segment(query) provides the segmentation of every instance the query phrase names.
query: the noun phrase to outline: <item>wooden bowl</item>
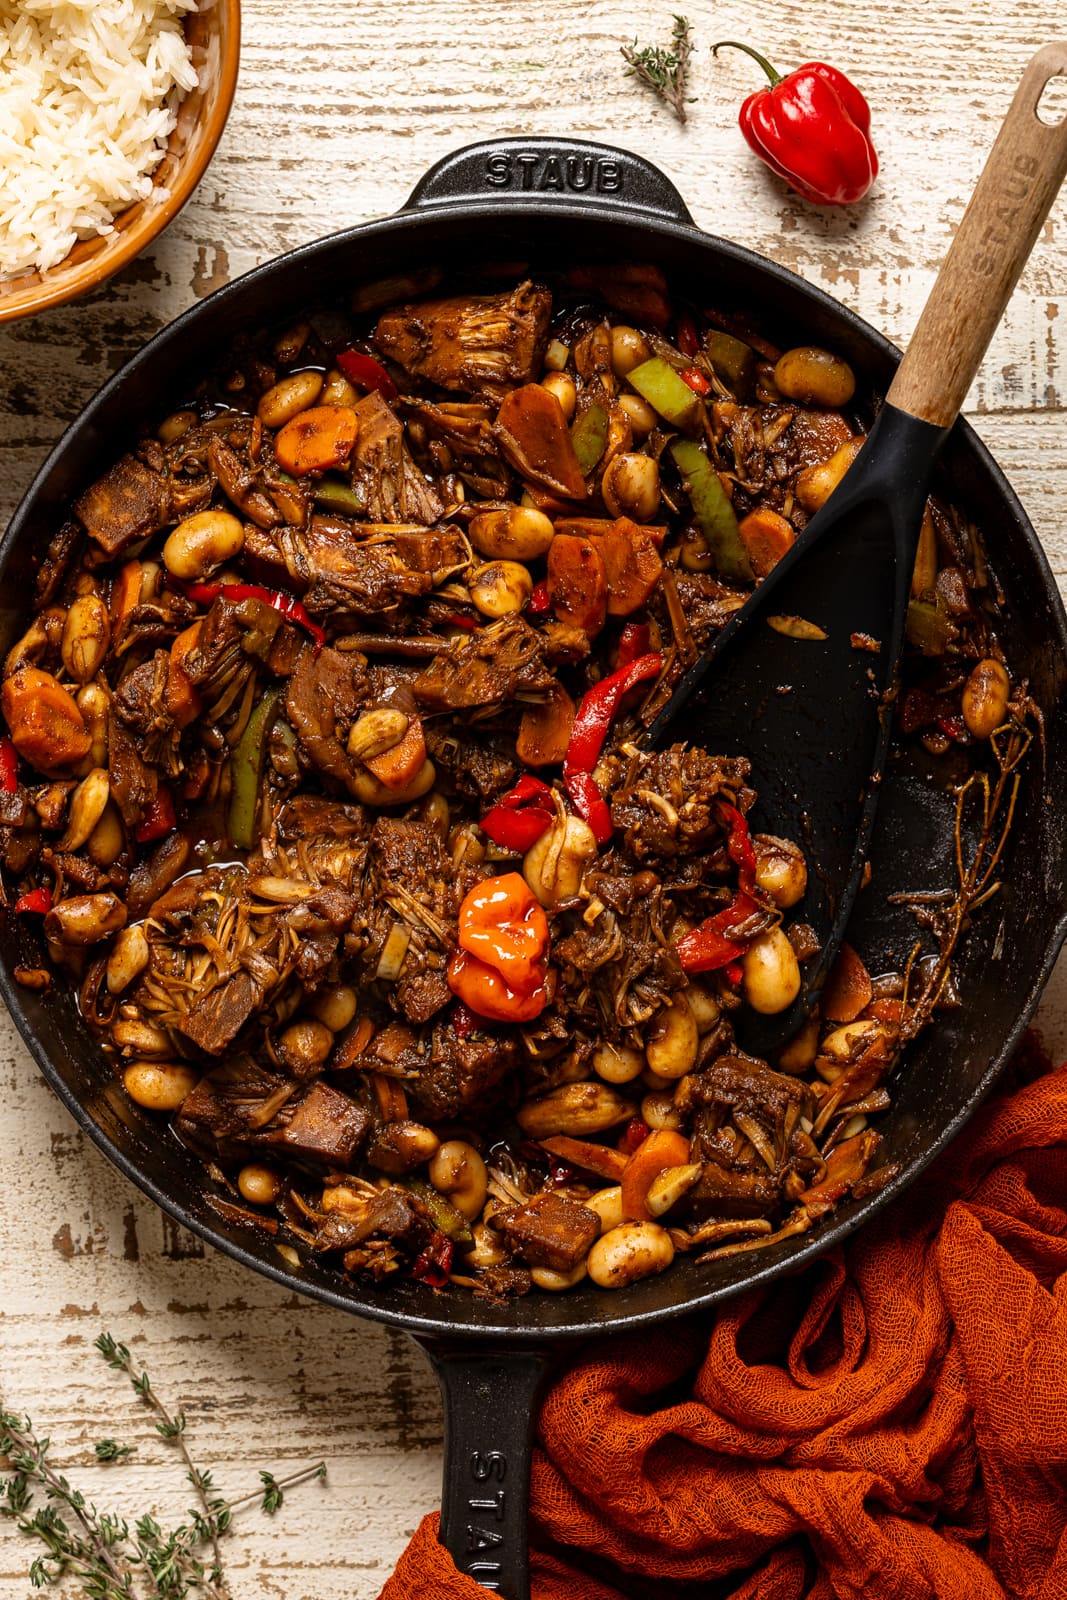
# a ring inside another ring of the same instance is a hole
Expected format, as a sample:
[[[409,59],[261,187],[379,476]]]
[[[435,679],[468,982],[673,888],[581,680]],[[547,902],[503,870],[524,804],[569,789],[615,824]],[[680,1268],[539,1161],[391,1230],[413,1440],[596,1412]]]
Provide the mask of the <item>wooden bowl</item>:
[[[145,248],[172,220],[190,197],[204,173],[221,136],[232,103],[238,71],[240,38],[240,0],[200,0],[199,9],[185,16],[185,29],[199,83],[184,97],[163,158],[152,176],[153,186],[170,190],[162,202],[136,201],[114,217],[115,232],[78,241],[62,262],[44,273],[33,271],[0,282],[0,323],[36,313],[95,290]]]

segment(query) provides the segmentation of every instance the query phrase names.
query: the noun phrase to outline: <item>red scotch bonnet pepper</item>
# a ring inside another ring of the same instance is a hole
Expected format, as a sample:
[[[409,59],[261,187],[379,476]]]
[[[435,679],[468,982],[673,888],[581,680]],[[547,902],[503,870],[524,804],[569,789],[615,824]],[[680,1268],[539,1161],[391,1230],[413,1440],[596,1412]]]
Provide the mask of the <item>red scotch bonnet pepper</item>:
[[[736,41],[724,41],[712,47],[715,55],[722,48],[739,48],[759,63],[766,73],[770,84],[746,98],[738,116],[744,138],[757,155],[801,196],[817,205],[848,205],[865,196],[878,172],[878,159],[869,135],[870,109],[863,96],[844,74],[826,63],[808,62],[783,77],[757,50]]]

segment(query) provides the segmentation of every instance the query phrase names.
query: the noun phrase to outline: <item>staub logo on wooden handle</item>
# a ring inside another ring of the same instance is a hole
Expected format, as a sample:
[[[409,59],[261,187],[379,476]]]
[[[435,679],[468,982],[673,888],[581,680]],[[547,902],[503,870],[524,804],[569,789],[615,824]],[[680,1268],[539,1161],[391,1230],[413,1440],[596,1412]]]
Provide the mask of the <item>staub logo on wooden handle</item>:
[[[1029,197],[1033,181],[1040,171],[1040,164],[1035,158],[1021,151],[1014,155],[1011,165],[1011,176],[1002,183],[1003,199],[991,211],[988,222],[979,241],[979,248],[972,260],[973,271],[981,277],[996,271],[1000,258],[998,252],[1004,244],[1011,241],[1013,226],[1020,210]]]
[[[496,150],[485,155],[484,183],[491,188],[538,192],[619,194],[624,188],[624,172],[620,162],[610,157],[573,154]]]
[[[506,1510],[506,1489],[489,1487],[494,1483],[500,1483],[507,1477],[506,1457],[499,1451],[474,1451],[469,1460],[470,1477],[478,1487],[473,1493],[468,1491],[466,1504],[473,1517],[466,1525],[466,1547],[461,1563],[463,1569],[487,1589],[498,1591],[502,1567],[501,1548],[505,1542],[505,1535],[498,1525],[504,1522]]]

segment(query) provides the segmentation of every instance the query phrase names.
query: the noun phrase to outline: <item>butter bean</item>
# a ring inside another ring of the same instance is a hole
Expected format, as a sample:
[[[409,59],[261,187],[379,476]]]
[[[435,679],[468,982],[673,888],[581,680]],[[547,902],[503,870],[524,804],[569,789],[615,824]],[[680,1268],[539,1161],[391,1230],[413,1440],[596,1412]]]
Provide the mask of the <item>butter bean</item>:
[[[685,998],[694,1017],[699,1035],[703,1036],[711,1031],[718,1021],[721,1013],[718,1001],[705,989],[691,981],[685,992]]]
[[[541,381],[541,386],[553,394],[559,403],[565,418],[569,423],[573,418],[576,410],[577,392],[574,380],[565,372],[550,372]]]
[[[142,926],[136,925],[123,928],[117,935],[107,962],[106,977],[108,990],[112,994],[122,993],[147,967],[150,957],[150,948]]]
[[[550,1292],[562,1292],[574,1286],[587,1276],[587,1267],[584,1260],[568,1271],[560,1271],[543,1267],[531,1268],[531,1279],[535,1286]]]
[[[623,1221],[622,1200],[622,1192],[620,1184],[596,1192],[582,1202],[588,1209],[592,1209],[600,1219],[602,1234],[617,1226]]]
[[[676,1079],[685,1075],[695,1064],[699,1039],[696,1019],[684,994],[678,993],[670,1005],[657,1013],[646,1030],[646,1055],[649,1068],[661,1078]]]
[[[318,991],[309,1008],[314,1016],[335,1033],[347,1027],[354,1019],[357,1007],[357,993],[351,986],[344,984],[335,984]]]
[[[651,521],[659,508],[661,496],[659,469],[656,460],[644,454],[622,451],[611,460],[603,475],[601,488],[606,507],[613,517],[626,516],[639,523]]]
[[[647,340],[638,330],[630,326],[620,324],[611,329],[611,360],[612,368],[616,376],[624,377],[637,367],[651,358],[652,352]]]
[[[110,797],[109,773],[102,767],[93,769],[76,788],[71,798],[67,829],[57,847],[61,851],[76,851],[86,843],[101,818]]]
[[[200,1074],[184,1063],[139,1061],[129,1064],[123,1075],[124,1088],[132,1100],[146,1109],[156,1112],[172,1112],[178,1109],[199,1082]]]
[[[784,910],[796,903],[805,895],[807,884],[807,868],[803,854],[794,842],[777,836],[759,834],[752,837],[756,860],[755,883],[768,894],[776,906]]]
[[[108,608],[97,594],[85,594],[76,599],[68,609],[61,638],[61,656],[64,667],[70,677],[80,684],[86,684],[95,676],[104,661],[110,642],[110,621]]]
[[[270,1205],[281,1192],[283,1184],[279,1174],[269,1167],[257,1164],[249,1164],[242,1168],[237,1176],[237,1186],[242,1197],[251,1204],[262,1205]]]
[[[480,554],[488,558],[521,562],[534,561],[546,553],[555,536],[554,524],[546,514],[532,507],[519,506],[482,512],[472,518],[468,531],[471,543]]]
[[[633,393],[625,393],[619,396],[617,404],[625,414],[630,424],[633,436],[638,439],[644,438],[656,427],[658,419],[655,412],[641,396]]]
[[[644,1278],[661,1272],[671,1265],[675,1251],[669,1233],[655,1222],[624,1222],[603,1235],[591,1248],[587,1261],[589,1277],[601,1288],[619,1289]]]
[[[774,381],[781,394],[802,403],[836,409],[845,405],[851,400],[855,391],[855,377],[849,365],[831,352],[814,346],[792,348],[781,356],[774,369]]]
[[[786,1009],[798,995],[801,983],[799,964],[787,937],[779,926],[762,934],[747,947],[741,959],[743,977],[742,986],[744,997],[753,1008],[762,1014],[776,1014]]]
[[[552,909],[578,894],[586,870],[597,859],[598,851],[595,837],[587,822],[576,816],[568,815],[556,818],[550,827],[528,850],[523,860],[523,876],[534,895],[545,909]]]
[[[528,1138],[538,1139],[561,1133],[581,1137],[601,1132],[629,1119],[633,1113],[633,1106],[605,1083],[584,1081],[566,1084],[520,1106],[515,1116]]]
[[[319,405],[342,405],[352,407],[358,403],[359,396],[355,388],[345,376],[336,369],[331,369],[327,374],[318,399]]]
[[[468,578],[468,586],[473,604],[482,615],[497,618],[521,612],[532,594],[533,582],[527,566],[519,562],[507,560],[497,560],[477,567]]]
[[[280,380],[263,394],[257,407],[257,417],[267,428],[278,429],[319,400],[324,385],[323,374],[316,371],[304,371],[290,374]]]
[[[653,1090],[641,1101],[640,1114],[643,1121],[653,1130],[681,1131],[683,1123],[681,1113],[675,1108],[673,1093],[665,1090]]]
[[[645,1067],[644,1054],[635,1049],[606,1042],[598,1046],[593,1052],[591,1063],[598,1076],[610,1084],[626,1084],[640,1077]]]
[[[468,1142],[460,1140],[448,1140],[440,1146],[430,1162],[428,1173],[429,1182],[439,1193],[445,1196],[467,1221],[472,1221],[479,1216],[485,1204],[488,1186],[488,1172],[484,1161],[479,1152]]]
[[[75,896],[62,901],[49,912],[45,919],[45,934],[50,939],[56,939],[67,945],[84,946],[99,942],[123,926],[127,917],[127,909],[115,894],[108,893]]]
[[[291,1071],[299,1075],[314,1073],[325,1061],[333,1047],[333,1034],[325,1024],[315,1019],[303,1019],[289,1025],[278,1038],[279,1051]]]
[[[240,553],[245,543],[244,527],[238,517],[222,509],[210,509],[192,515],[180,522],[166,540],[163,551],[163,562],[172,576],[184,581],[199,581]]]

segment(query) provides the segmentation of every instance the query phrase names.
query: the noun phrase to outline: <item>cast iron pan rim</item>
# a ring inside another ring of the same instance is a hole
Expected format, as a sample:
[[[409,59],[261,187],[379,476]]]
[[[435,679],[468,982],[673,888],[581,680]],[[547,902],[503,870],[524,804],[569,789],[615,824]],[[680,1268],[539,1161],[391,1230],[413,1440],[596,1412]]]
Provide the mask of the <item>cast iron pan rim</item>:
[[[0,994],[47,1083],[83,1131],[120,1172],[175,1221],[234,1260],[285,1288],[330,1306],[431,1340],[464,1338],[499,1347],[573,1341],[589,1334],[637,1328],[708,1308],[719,1301],[761,1285],[785,1271],[793,1272],[847,1237],[912,1183],[955,1137],[991,1089],[1027,1025],[1067,933],[1067,909],[1051,930],[1044,958],[1013,1027],[967,1103],[939,1133],[931,1146],[881,1192],[816,1226],[799,1246],[793,1238],[752,1257],[753,1267],[743,1285],[732,1284],[684,1296],[677,1304],[548,1327],[481,1325],[393,1310],[387,1305],[360,1302],[351,1294],[309,1281],[256,1256],[193,1213],[168,1192],[159,1188],[95,1121],[62,1079],[23,1009],[23,996],[4,964],[0,963]],[[849,308],[782,266],[748,249],[688,225],[670,222],[632,207],[588,208],[545,201],[501,199],[442,203],[371,222],[327,236],[259,266],[192,307],[160,331],[109,380],[69,426],[34,477],[0,542],[0,571],[21,536],[36,497],[73,437],[87,426],[134,371],[154,361],[161,350],[232,300],[238,307],[247,290],[297,263],[312,267],[322,253],[382,235],[432,230],[439,221],[490,217],[494,220],[542,215],[551,222],[596,220],[609,226],[633,225],[752,268],[850,327],[871,352],[894,364],[901,358],[898,348]],[[1046,556],[1013,490],[978,435],[962,419],[956,426],[964,445],[993,481],[1005,507],[1040,566],[1061,651],[1067,656],[1067,618]]]

